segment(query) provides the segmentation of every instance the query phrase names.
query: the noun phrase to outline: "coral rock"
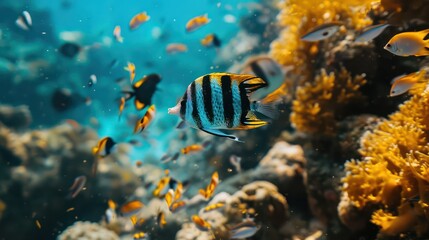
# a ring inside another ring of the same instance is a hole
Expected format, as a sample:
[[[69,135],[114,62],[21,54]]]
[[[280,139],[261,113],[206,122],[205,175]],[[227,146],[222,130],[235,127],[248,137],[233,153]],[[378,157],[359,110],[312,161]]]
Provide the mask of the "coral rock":
[[[0,105],[0,123],[10,128],[17,129],[28,127],[28,126],[31,122],[32,118],[29,110],[27,106],[21,105],[23,106],[14,107],[6,105]]]
[[[96,240],[118,240],[120,239],[114,232],[104,228],[97,223],[83,222],[76,222],[71,226],[66,229],[58,238],[60,240],[73,240],[77,239]]]

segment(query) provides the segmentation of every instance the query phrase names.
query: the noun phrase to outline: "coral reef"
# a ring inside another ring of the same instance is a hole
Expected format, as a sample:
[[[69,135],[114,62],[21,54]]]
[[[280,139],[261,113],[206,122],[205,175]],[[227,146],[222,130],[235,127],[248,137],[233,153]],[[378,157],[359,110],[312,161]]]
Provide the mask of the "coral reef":
[[[69,227],[62,233],[58,237],[59,240],[73,240],[77,239],[96,240],[119,240],[120,238],[113,232],[103,227],[96,223],[86,222],[80,222],[78,221]]]
[[[427,120],[429,116],[429,90],[427,89],[421,93],[417,93],[409,100],[402,105],[397,112],[389,116],[389,119],[382,122],[372,131],[367,133],[362,137],[360,152],[363,157],[362,161],[352,160],[345,165],[347,174],[343,179],[343,190],[352,205],[364,213],[370,213],[372,222],[381,227],[380,234],[390,236],[396,236],[400,234],[414,233],[421,237],[427,236],[429,228],[428,221],[428,207],[429,202],[428,193],[429,185],[428,170],[429,158],[427,154],[429,149],[427,143],[429,126]],[[355,221],[348,221],[350,214],[346,211],[341,214],[344,223],[355,229],[360,227],[355,226]]]
[[[362,102],[364,97],[359,91],[359,88],[363,86],[366,82],[363,76],[357,76],[352,78],[350,74],[343,68],[340,72],[336,74],[332,71],[329,75],[323,68],[321,72],[315,79],[314,82],[308,83],[303,86],[298,87],[296,91],[296,97],[292,104],[292,113],[290,117],[292,125],[299,131],[314,134],[318,133],[326,135],[335,134],[337,127],[335,123],[343,117],[345,109],[351,105]]]
[[[4,125],[9,128],[17,129],[24,128],[28,127],[31,122],[31,115],[29,110],[27,106],[21,105],[23,106],[14,107],[6,105],[0,105],[0,122]]]

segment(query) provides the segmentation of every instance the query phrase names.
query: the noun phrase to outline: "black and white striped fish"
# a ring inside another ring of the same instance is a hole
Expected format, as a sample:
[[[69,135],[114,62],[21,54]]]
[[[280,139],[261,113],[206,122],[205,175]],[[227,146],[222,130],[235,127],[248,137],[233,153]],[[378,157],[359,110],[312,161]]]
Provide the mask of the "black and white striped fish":
[[[267,83],[261,78],[252,75],[244,74],[220,73],[212,73],[198,78],[190,84],[182,98],[175,107],[167,109],[169,114],[179,115],[183,121],[177,126],[180,128],[187,125],[217,136],[226,137],[235,141],[239,141],[236,136],[224,133],[219,129],[236,130],[244,130],[256,128],[268,124],[268,122],[260,119],[255,115],[255,111],[272,118],[275,113],[274,108],[270,105],[265,105],[257,101],[250,100],[251,93],[259,89],[267,86]]]
[[[23,11],[19,16],[15,22],[17,26],[24,30],[29,30],[32,26],[32,20],[31,16],[28,11]]]

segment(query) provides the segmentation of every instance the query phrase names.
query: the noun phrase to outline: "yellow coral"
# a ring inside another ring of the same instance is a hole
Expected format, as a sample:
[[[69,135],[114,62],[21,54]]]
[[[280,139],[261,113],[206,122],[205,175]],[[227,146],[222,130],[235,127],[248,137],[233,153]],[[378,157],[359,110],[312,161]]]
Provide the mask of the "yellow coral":
[[[360,153],[364,157],[364,161],[351,161],[346,164],[347,175],[343,179],[344,184],[343,189],[348,195],[353,204],[359,208],[373,208],[377,209],[372,216],[372,222],[381,227],[381,233],[389,235],[397,235],[406,231],[414,231],[419,235],[426,233],[429,229],[429,146],[428,142],[429,136],[429,88],[423,92],[418,92],[409,100],[399,107],[399,111],[391,115],[388,120],[381,122],[374,131],[366,134],[362,137]]]
[[[271,46],[271,54],[281,65],[290,65],[295,66],[294,72],[299,75],[308,78],[311,71],[311,62],[312,56],[317,50],[314,44],[301,41],[300,37],[312,28],[327,22],[338,21],[342,21],[348,27],[356,29],[360,29],[368,25],[372,22],[366,15],[371,8],[371,3],[376,2],[373,0],[335,0],[331,1],[327,0],[323,1],[317,0],[287,0],[279,3],[280,12],[277,18],[280,26],[284,27],[278,39],[273,42]]]
[[[333,71],[328,75],[325,70],[322,70],[320,75],[316,77],[314,82],[304,84],[306,85],[297,88],[296,97],[292,104],[292,113],[290,117],[292,123],[297,130],[309,133],[318,133],[327,134],[334,133],[336,119],[346,105],[353,101],[361,100],[363,97],[358,90],[366,81],[363,76],[357,76],[353,78],[350,75],[344,68],[336,75]]]

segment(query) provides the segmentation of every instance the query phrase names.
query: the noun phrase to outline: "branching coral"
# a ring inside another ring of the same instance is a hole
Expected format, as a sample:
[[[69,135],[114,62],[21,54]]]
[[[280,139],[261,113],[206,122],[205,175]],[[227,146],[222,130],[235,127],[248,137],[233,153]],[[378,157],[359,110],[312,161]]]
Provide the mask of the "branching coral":
[[[381,122],[375,130],[364,135],[361,140],[361,147],[360,152],[363,157],[363,161],[351,161],[346,164],[347,176],[343,178],[344,185],[343,190],[348,196],[353,205],[359,209],[374,210],[371,221],[382,228],[380,233],[393,236],[409,231],[413,231],[420,236],[429,232],[429,158],[429,146],[428,142],[429,136],[429,88],[416,94],[409,100],[399,107],[399,111],[391,115],[388,120]]]
[[[292,113],[290,118],[293,125],[300,131],[311,133],[321,133],[326,134],[333,133],[336,127],[336,120],[347,105],[353,102],[360,101],[363,97],[358,89],[367,82],[362,75],[352,78],[350,74],[344,69],[336,75],[333,71],[328,75],[324,69],[316,78],[314,82],[305,84],[297,89],[296,98],[293,102],[292,107]]]
[[[272,43],[271,48],[271,54],[281,65],[292,65],[296,67],[294,70],[295,73],[303,76],[308,76],[310,69],[311,55],[318,48],[314,45],[301,41],[300,37],[312,28],[324,23],[335,21],[342,21],[348,27],[360,29],[370,24],[371,20],[367,16],[367,12],[370,10],[373,0],[346,0],[342,1],[338,0],[332,1],[302,0],[287,0],[280,3],[279,7],[281,10],[278,16],[278,22],[281,27],[285,27],[277,40]]]

